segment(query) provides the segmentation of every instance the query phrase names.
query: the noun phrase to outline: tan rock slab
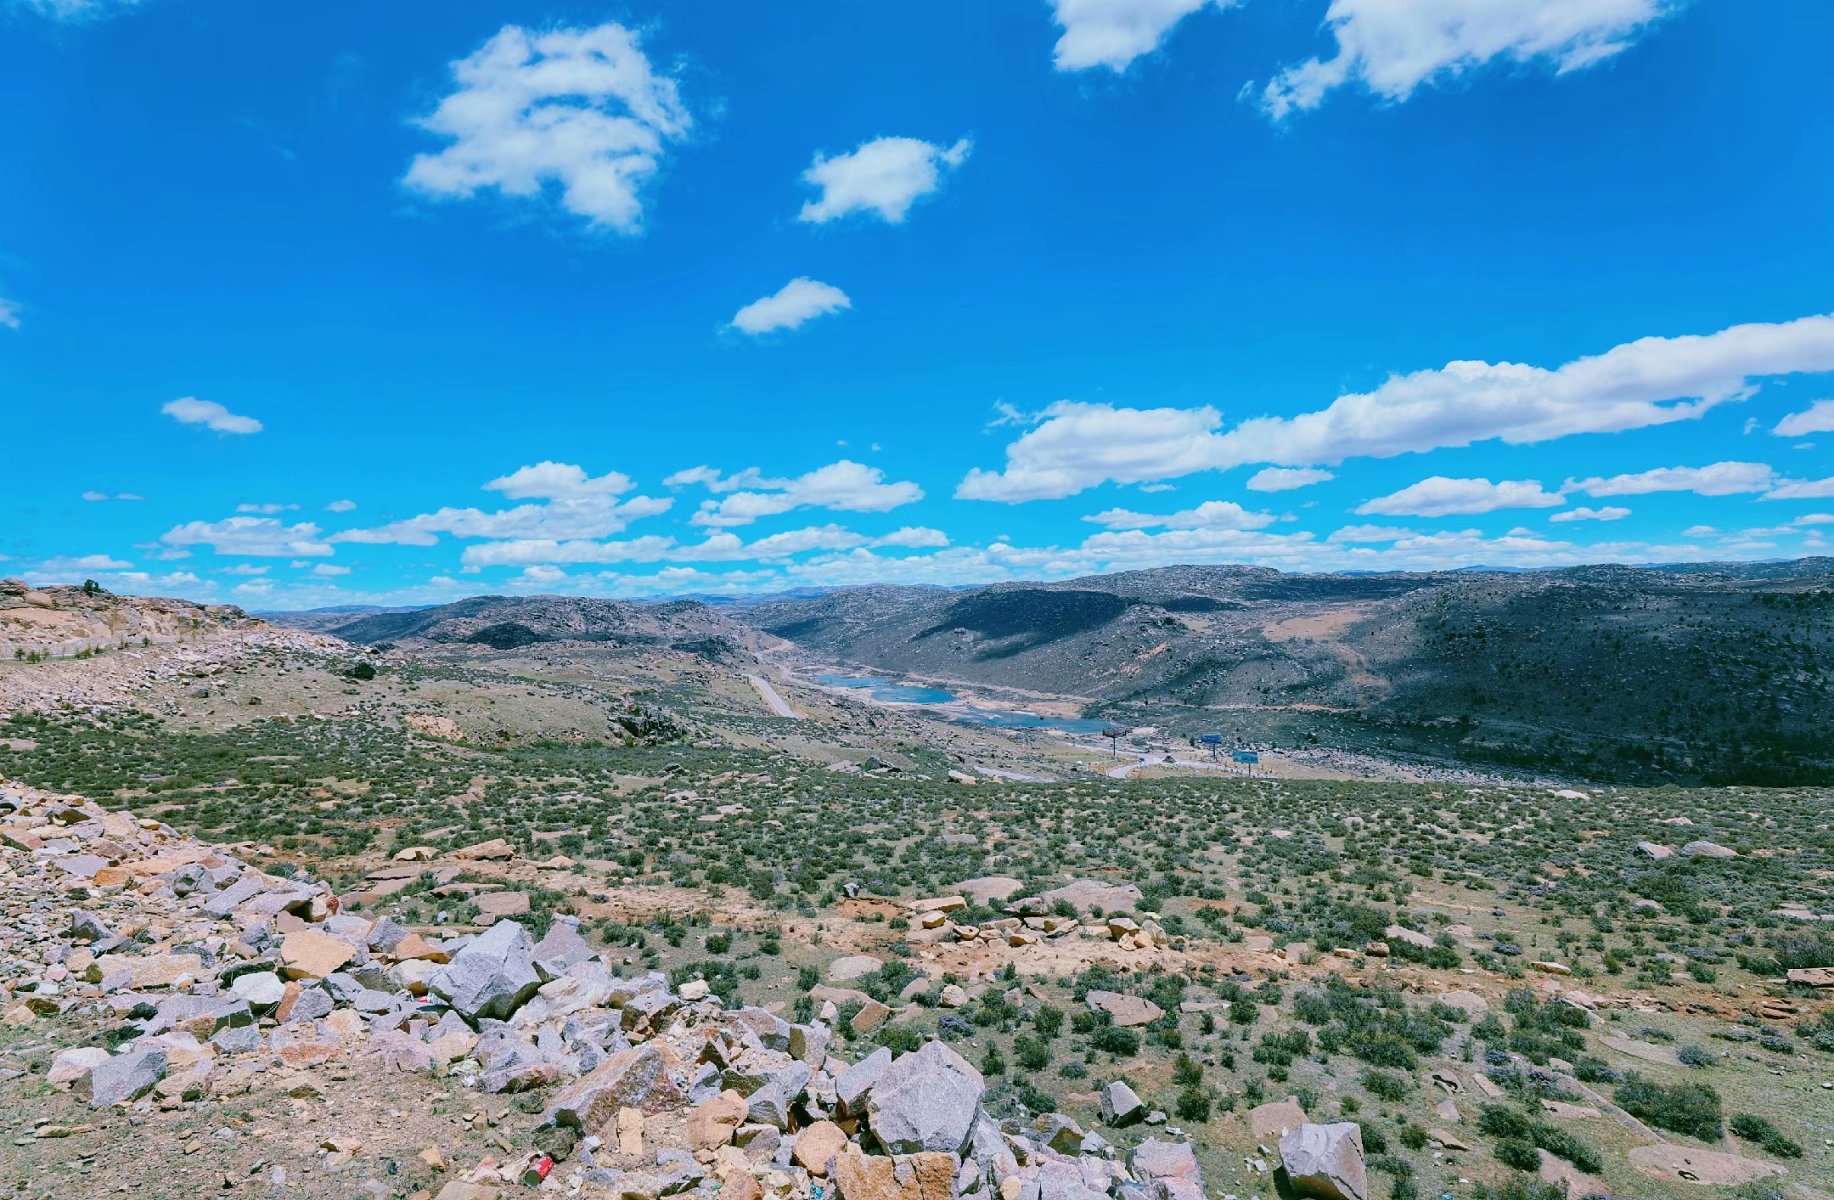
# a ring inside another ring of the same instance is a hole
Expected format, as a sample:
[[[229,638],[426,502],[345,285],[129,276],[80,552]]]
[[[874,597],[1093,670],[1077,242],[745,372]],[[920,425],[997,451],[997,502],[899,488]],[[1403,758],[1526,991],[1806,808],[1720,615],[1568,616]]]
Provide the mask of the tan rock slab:
[[[310,978],[322,978],[337,971],[355,957],[356,949],[349,944],[312,929],[301,929],[285,935],[281,948],[282,973],[289,979]]]
[[[834,1122],[820,1121],[811,1125],[799,1134],[792,1152],[795,1161],[812,1175],[826,1177],[829,1173],[829,1165],[836,1155],[846,1149],[849,1143],[846,1133]]]

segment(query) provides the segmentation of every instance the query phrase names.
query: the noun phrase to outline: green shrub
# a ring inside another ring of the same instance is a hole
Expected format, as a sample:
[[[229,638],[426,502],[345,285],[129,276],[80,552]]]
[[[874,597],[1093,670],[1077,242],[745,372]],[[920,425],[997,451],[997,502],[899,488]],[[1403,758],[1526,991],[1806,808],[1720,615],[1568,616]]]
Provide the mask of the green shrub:
[[[1756,1114],[1742,1113],[1733,1116],[1728,1123],[1730,1129],[1739,1138],[1759,1144],[1765,1151],[1779,1158],[1800,1158],[1803,1153],[1802,1145],[1788,1137],[1773,1123],[1766,1118]]]
[[[1720,1138],[1722,1127],[1721,1102],[1717,1091],[1707,1084],[1689,1083],[1665,1086],[1631,1072],[1613,1094],[1617,1104],[1628,1112],[1654,1126],[1706,1140]]]
[[[1527,1141],[1515,1139],[1502,1139],[1495,1146],[1495,1156],[1506,1165],[1521,1171],[1533,1171],[1539,1168],[1539,1155],[1535,1146]]]

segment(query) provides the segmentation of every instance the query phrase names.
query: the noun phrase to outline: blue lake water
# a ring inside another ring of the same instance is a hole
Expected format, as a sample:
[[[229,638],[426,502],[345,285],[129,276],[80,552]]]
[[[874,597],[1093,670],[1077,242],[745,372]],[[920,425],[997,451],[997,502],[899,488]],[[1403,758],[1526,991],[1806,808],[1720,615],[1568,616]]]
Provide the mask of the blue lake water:
[[[872,677],[824,674],[816,676],[817,681],[826,686],[863,690],[880,702],[921,705],[947,704],[956,698],[954,694],[944,689],[897,682],[893,680]]]
[[[826,686],[861,690],[880,702],[915,705],[943,705],[958,699],[955,694],[945,689],[875,677],[832,674],[820,674],[815,677],[818,682]],[[1106,721],[1084,718],[1049,716],[1022,711],[973,708],[951,716],[962,722],[984,724],[1009,729],[1047,729],[1076,733],[1100,733],[1106,726]]]

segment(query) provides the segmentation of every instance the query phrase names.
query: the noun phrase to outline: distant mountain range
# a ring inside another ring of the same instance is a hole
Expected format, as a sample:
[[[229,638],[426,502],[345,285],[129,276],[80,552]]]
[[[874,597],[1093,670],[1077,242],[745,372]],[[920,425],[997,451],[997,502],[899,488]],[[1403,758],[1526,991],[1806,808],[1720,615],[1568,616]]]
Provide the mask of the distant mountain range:
[[[830,661],[892,674],[1084,697],[1088,714],[1196,732],[1396,749],[1611,777],[1824,782],[1834,774],[1834,558],[1781,563],[1582,567],[1548,571],[1293,575],[1256,567],[1175,567],[1046,583],[1006,583],[954,592],[910,587],[856,587],[809,600],[783,600],[739,609],[730,615]]]
[[[549,596],[517,597],[479,596],[436,607],[371,612],[330,626],[324,631],[359,644],[400,643],[474,644],[502,650],[549,642],[570,642],[671,646],[717,657],[751,638],[749,629],[731,622],[704,603],[684,600],[645,604],[583,597]]]
[[[1184,733],[1224,732],[1230,741],[1320,745],[1565,771],[1602,779],[1774,783],[1834,782],[1834,558],[1792,562],[1365,574],[1293,574],[1247,566],[1179,566],[1045,583],[1004,583],[978,587],[884,586],[800,590],[774,596],[637,602],[571,597],[478,597],[430,608],[303,613],[316,628],[357,643],[466,644],[502,649],[552,642],[667,646],[717,659],[758,645],[758,632],[793,642],[813,661],[972,688],[1005,689],[1079,698],[1087,715]]]

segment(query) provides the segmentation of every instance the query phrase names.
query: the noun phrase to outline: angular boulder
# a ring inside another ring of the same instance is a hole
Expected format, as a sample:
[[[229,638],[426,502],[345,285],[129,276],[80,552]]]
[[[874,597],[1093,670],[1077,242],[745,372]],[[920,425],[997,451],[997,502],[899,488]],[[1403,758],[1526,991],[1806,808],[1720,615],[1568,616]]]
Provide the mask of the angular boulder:
[[[541,979],[533,964],[533,946],[525,929],[519,923],[505,920],[496,923],[453,956],[451,960],[427,979],[427,990],[470,1019],[489,1018],[506,1019],[540,988]]]
[[[832,1175],[841,1200],[952,1200],[959,1161],[952,1153],[927,1152],[891,1157],[864,1154],[854,1145],[832,1157]]]
[[[1327,1125],[1305,1124],[1285,1135],[1279,1144],[1282,1165],[1295,1194],[1320,1200],[1368,1200],[1368,1182],[1360,1128],[1355,1122],[1340,1122]]]
[[[980,1115],[985,1086],[981,1074],[950,1047],[935,1040],[918,1050],[892,1060],[873,1085],[867,1100],[868,1123],[878,1143],[890,1154],[942,1153],[959,1155],[967,1148]]]
[[[104,1108],[140,1097],[153,1089],[165,1075],[167,1067],[166,1051],[155,1046],[142,1049],[125,1051],[95,1065],[88,1075],[77,1080],[75,1090],[95,1108]]]
[[[651,1042],[614,1054],[593,1070],[556,1094],[544,1116],[544,1124],[568,1127],[577,1130],[596,1131],[615,1118],[619,1109],[629,1107],[651,1115],[681,1107],[687,1103],[678,1057],[664,1046]]]
[[[1136,1093],[1123,1081],[1115,1080],[1101,1088],[1099,1100],[1103,1121],[1108,1125],[1118,1127],[1128,1125],[1143,1119],[1146,1115],[1146,1107]]]

